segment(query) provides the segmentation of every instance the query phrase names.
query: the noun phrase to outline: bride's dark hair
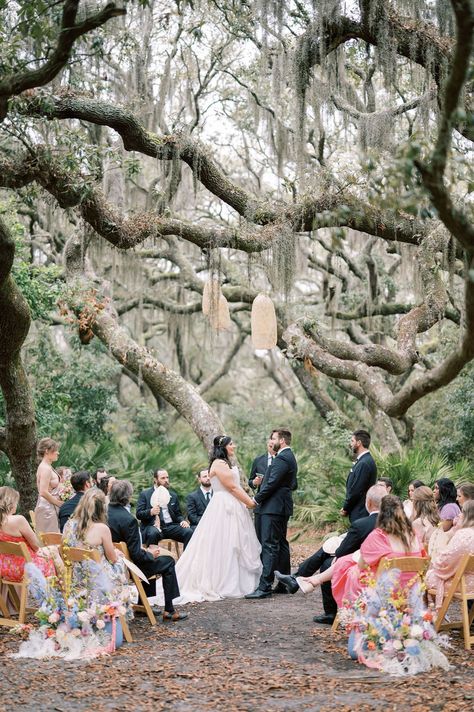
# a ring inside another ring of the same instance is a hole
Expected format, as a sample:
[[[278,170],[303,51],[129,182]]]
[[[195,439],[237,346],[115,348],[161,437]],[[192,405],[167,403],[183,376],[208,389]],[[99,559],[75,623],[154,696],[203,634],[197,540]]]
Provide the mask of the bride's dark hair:
[[[225,435],[219,435],[214,438],[213,444],[213,448],[210,457],[209,468],[216,459],[221,459],[225,461],[231,468],[231,464],[226,450],[227,445],[232,442],[232,437]]]

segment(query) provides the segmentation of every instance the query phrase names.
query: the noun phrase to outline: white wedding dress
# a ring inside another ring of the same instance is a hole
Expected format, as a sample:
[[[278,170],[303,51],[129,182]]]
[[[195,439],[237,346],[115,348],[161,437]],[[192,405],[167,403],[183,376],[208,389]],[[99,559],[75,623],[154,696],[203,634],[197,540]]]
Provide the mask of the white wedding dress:
[[[181,596],[173,602],[178,605],[192,602],[215,601],[227,598],[239,598],[255,590],[258,584],[262,568],[260,558],[261,547],[256,536],[252,519],[245,505],[234,497],[220,482],[217,476],[211,478],[213,495],[186,549],[176,564],[176,572]],[[160,579],[157,583],[157,597],[149,600],[163,606],[163,591]],[[240,486],[238,469],[234,467],[232,472],[236,482]]]

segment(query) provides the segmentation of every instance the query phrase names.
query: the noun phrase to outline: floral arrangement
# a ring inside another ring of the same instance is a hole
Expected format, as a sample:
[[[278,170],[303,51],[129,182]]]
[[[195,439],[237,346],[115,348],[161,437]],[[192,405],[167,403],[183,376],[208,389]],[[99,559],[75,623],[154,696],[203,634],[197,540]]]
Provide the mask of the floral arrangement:
[[[346,606],[339,611],[341,621],[350,633],[349,648],[350,655],[368,666],[395,675],[414,674],[427,671],[434,667],[449,668],[449,663],[445,655],[440,651],[439,646],[448,646],[447,637],[438,635],[433,628],[433,613],[425,607],[423,600],[423,587],[418,580],[409,582],[404,588],[400,588],[399,581],[400,572],[395,569],[383,573],[376,579],[371,573],[366,577],[365,586],[354,603]]]
[[[64,502],[70,499],[75,493],[74,489],[69,479],[67,479],[61,482],[60,481],[57,492],[57,496]]]

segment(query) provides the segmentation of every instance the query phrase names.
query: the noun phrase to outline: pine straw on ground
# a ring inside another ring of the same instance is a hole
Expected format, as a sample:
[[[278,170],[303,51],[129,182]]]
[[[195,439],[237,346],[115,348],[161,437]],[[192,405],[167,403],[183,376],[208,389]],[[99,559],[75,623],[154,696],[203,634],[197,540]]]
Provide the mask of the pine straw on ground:
[[[455,712],[473,707],[474,694],[473,653],[465,652],[461,636],[452,636],[453,648],[447,652],[453,669],[405,679],[392,678],[370,670],[350,660],[346,651],[346,636],[342,633],[333,634],[329,627],[313,625],[312,616],[322,611],[320,593],[310,595],[281,595],[260,601],[232,600],[188,606],[191,618],[181,623],[164,625],[160,622],[154,630],[142,616],[131,624],[135,642],[124,646],[113,655],[86,662],[16,660],[7,656],[18,649],[19,639],[0,627],[0,710],[56,710],[60,712],[107,710],[172,710],[176,712],[219,710],[246,712],[273,710],[299,710],[338,711],[395,710]],[[297,544],[292,547],[294,564],[312,552],[315,545]]]

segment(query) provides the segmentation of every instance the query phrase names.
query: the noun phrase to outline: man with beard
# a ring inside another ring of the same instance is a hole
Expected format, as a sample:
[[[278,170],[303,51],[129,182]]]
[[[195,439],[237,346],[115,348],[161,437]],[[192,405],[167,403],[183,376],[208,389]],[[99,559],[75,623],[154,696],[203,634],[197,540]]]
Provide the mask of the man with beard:
[[[375,462],[371,454],[368,449],[370,445],[371,438],[369,433],[364,430],[357,430],[352,435],[350,443],[351,452],[356,456],[356,461],[354,462],[346,481],[346,495],[344,503],[340,511],[341,515],[349,517],[351,523],[360,518],[369,516],[365,505],[365,501],[367,492],[370,487],[375,484],[377,477],[377,470]]]
[[[275,452],[273,446],[272,436],[271,434],[267,442],[267,451],[266,453],[255,458],[252,464],[250,475],[248,482],[249,486],[258,493],[264,477],[267,470],[271,465],[275,456]],[[254,521],[257,538],[261,544],[261,531],[260,512],[258,506],[254,512]]]
[[[190,523],[191,527],[195,528],[198,524],[212,498],[212,487],[208,469],[204,469],[199,472],[197,476],[199,487],[187,496],[186,504],[188,519]]]

